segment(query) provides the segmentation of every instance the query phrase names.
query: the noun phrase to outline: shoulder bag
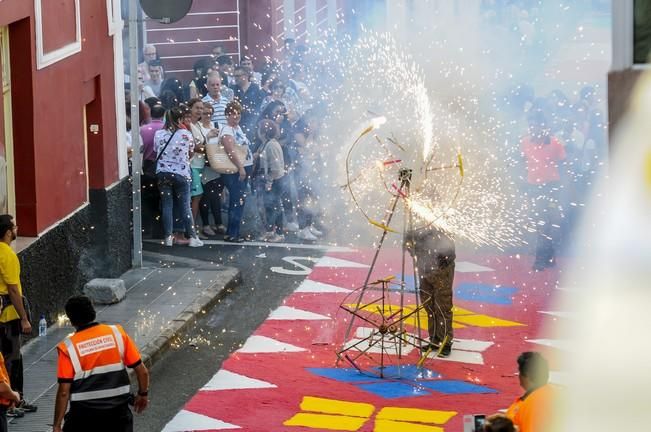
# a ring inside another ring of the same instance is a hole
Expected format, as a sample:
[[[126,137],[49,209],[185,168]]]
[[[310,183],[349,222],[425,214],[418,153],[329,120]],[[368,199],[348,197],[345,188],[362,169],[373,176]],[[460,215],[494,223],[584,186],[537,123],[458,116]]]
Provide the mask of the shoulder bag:
[[[238,172],[238,169],[229,157],[221,141],[222,136],[218,137],[218,138],[209,140],[206,146],[206,155],[211,168],[218,173],[223,174],[233,174]],[[248,154],[248,149],[235,143],[233,149],[233,153],[242,164],[245,161]]]

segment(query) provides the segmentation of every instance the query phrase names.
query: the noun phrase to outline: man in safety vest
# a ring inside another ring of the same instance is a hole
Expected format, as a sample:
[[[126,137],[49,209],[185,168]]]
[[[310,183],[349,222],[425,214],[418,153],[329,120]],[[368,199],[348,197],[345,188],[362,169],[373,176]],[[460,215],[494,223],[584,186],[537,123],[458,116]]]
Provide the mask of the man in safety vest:
[[[520,385],[525,391],[524,395],[516,399],[508,409],[506,414],[518,428],[518,432],[543,432],[555,430],[554,426],[556,406],[557,391],[552,385],[548,384],[549,374],[548,362],[539,352],[524,352],[517,359],[519,374]]]
[[[107,432],[131,432],[133,428],[133,417],[128,405],[131,398],[130,383],[126,368],[132,368],[136,373],[139,389],[134,401],[134,410],[139,414],[147,407],[148,401],[149,374],[134,343],[121,326],[100,324],[95,321],[96,313],[89,298],[85,296],[73,296],[66,302],[65,311],[76,332],[62,341],[58,346],[58,388],[55,406],[53,432],[76,432],[80,431]],[[66,415],[68,402],[70,402],[70,409]],[[61,429],[65,415],[65,423]]]
[[[12,390],[10,385],[10,381],[7,370],[5,366],[4,358],[0,352],[0,432],[8,432],[7,415],[7,409],[15,405],[21,401],[20,393]]]

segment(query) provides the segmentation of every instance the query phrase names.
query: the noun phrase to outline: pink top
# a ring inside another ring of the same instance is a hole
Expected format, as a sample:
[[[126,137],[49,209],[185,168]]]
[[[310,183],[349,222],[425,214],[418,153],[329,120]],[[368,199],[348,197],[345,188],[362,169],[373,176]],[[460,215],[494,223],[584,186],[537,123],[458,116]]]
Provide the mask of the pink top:
[[[526,159],[527,173],[527,180],[529,184],[545,184],[551,182],[560,181],[560,176],[558,166],[559,162],[565,159],[565,150],[562,144],[557,138],[551,136],[549,144],[545,144],[534,142],[528,136],[523,138],[522,143],[522,152]]]

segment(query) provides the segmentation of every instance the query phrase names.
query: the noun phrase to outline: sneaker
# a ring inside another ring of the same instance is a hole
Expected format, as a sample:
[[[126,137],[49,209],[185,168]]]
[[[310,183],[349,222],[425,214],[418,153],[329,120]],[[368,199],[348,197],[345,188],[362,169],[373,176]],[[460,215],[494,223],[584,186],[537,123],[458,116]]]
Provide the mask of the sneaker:
[[[286,223],[284,229],[289,232],[295,232],[299,231],[299,227],[297,223],[295,222],[288,222],[290,223]]]
[[[312,225],[308,227],[308,229],[313,235],[317,237],[321,237],[323,236],[323,232],[319,231],[314,225]]]
[[[220,224],[221,225],[212,225],[211,227],[214,232],[218,234],[225,234],[226,232],[226,228],[224,225]]]
[[[237,237],[227,236],[225,238],[224,236],[224,241],[231,243],[242,243],[246,240],[245,239],[241,237]]]
[[[204,244],[199,238],[195,237],[194,237],[190,239],[189,238],[188,246],[191,247],[200,247],[204,246]]]
[[[26,413],[29,413],[36,412],[38,408],[37,406],[29,403],[23,399],[15,407],[19,409]]]
[[[202,229],[196,229],[195,231],[197,235],[197,237],[201,240],[208,240],[209,238],[203,231]]]
[[[164,239],[164,244],[166,247],[170,247],[173,246],[174,242],[174,240],[173,236],[169,236]]]
[[[11,408],[7,409],[6,414],[7,417],[11,417],[18,418],[24,417],[25,413],[22,409],[13,407],[15,408]]]
[[[204,226],[202,230],[201,230],[204,235],[212,237],[212,236],[216,236],[217,234],[210,225],[205,225],[207,226]]]
[[[304,228],[304,229],[298,231],[296,235],[300,239],[310,241],[318,241],[317,237],[312,234],[308,228]]]
[[[276,233],[272,233],[272,236],[266,241],[274,243],[283,242],[285,239],[284,235]]]
[[[266,232],[259,237],[258,240],[263,242],[267,242],[273,237],[275,233],[272,231],[270,232]]]

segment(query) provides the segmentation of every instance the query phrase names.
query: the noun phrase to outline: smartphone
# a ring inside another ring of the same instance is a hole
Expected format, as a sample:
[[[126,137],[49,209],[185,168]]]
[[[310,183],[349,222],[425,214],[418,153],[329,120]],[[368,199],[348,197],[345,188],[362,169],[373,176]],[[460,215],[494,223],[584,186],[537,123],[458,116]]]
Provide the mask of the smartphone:
[[[474,418],[474,431],[477,432],[483,432],[484,428],[485,420],[485,415],[475,415]]]

